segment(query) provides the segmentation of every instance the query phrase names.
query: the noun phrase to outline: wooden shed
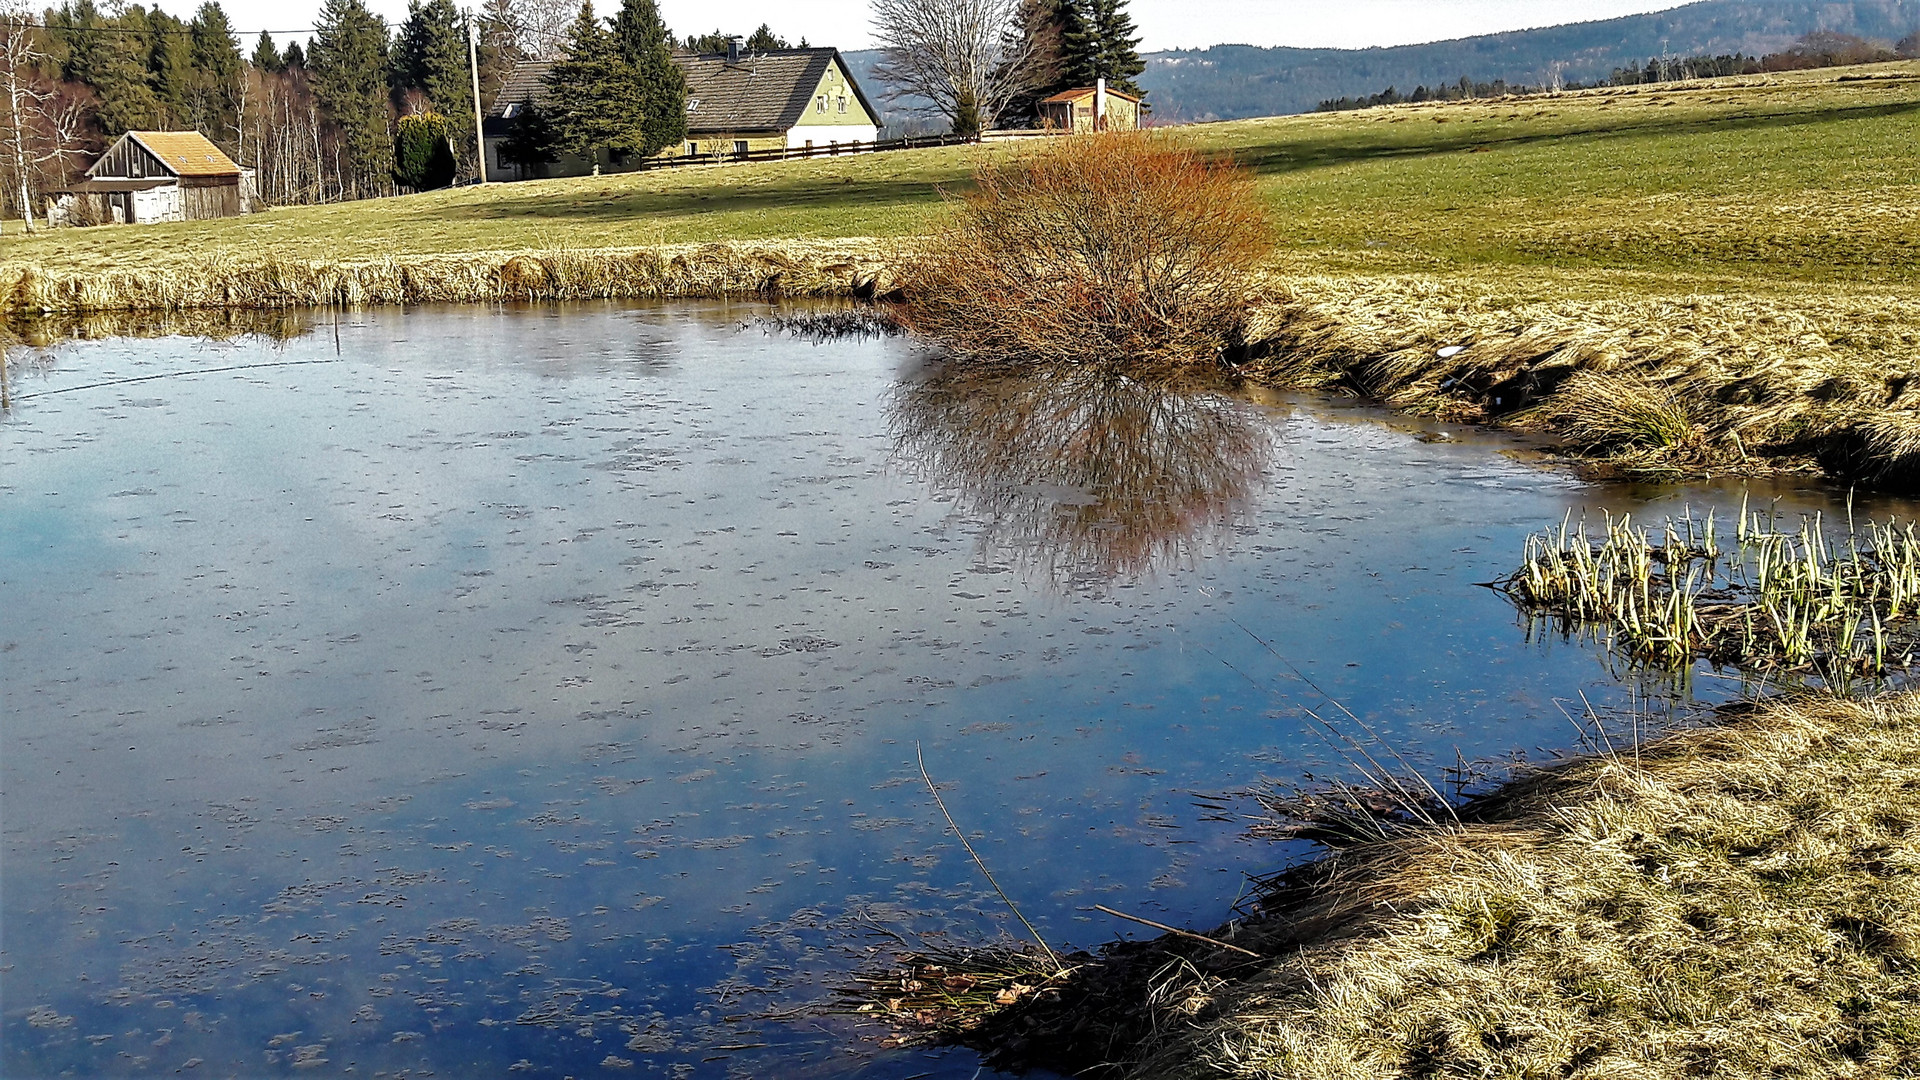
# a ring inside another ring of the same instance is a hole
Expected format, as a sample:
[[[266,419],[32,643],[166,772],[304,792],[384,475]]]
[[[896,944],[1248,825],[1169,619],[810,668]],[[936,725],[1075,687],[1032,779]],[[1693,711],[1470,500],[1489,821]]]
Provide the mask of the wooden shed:
[[[229,217],[251,212],[252,177],[199,132],[132,132],[124,133],[87,171],[83,181],[49,195],[47,214],[50,224],[133,224]]]
[[[1139,127],[1144,104],[1140,98],[1107,87],[1103,84],[1098,87],[1088,87],[1067,90],[1042,100],[1038,107],[1039,119],[1042,126],[1063,132],[1084,133],[1096,130],[1133,130]]]

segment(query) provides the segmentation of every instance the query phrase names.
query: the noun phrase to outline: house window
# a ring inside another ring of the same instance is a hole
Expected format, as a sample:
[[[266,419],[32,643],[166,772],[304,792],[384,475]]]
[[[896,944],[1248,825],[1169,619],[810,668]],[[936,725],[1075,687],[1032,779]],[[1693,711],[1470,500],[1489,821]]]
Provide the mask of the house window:
[[[838,100],[838,112],[844,114],[847,112],[848,100],[846,96],[842,95]]]
[[[693,141],[689,141],[686,145],[686,152],[688,157],[698,156],[699,152],[698,144]]]
[[[734,143],[734,153],[738,156],[743,156],[749,152],[749,145],[747,141],[743,140],[736,140]]]
[[[699,106],[702,99],[694,98],[690,98],[687,104],[686,111],[692,114]]]
[[[816,96],[816,113],[824,113],[826,110],[826,99],[825,95]]]
[[[510,119],[516,116],[520,108],[520,103],[514,102],[506,105],[501,113],[503,119]]]

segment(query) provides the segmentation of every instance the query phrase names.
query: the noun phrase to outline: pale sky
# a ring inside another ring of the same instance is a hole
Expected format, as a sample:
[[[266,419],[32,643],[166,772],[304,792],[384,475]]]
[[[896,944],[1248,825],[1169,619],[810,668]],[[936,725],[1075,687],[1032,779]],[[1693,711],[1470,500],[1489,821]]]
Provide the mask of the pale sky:
[[[1131,0],[1129,8],[1143,35],[1142,51],[1206,46],[1219,43],[1349,47],[1402,44],[1613,17],[1681,6],[1677,0]],[[798,4],[768,0],[658,0],[665,19],[677,35],[721,29],[744,34],[766,21],[783,37],[850,50],[868,46],[867,7],[860,0]],[[262,29],[306,31],[321,0],[221,0],[231,20],[249,41]],[[407,0],[368,0],[371,9],[395,21],[405,17]],[[157,0],[160,7],[185,18],[200,0]],[[595,8],[611,12],[619,0],[597,0]]]

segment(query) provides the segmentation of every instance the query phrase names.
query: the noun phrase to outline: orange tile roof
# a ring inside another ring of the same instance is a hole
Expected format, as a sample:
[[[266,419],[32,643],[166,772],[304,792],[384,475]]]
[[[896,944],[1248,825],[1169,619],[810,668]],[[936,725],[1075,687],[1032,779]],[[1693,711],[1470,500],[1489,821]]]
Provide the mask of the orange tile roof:
[[[182,177],[201,177],[239,175],[240,167],[203,135],[196,131],[172,132],[132,131],[127,134],[160,160],[169,170]]]

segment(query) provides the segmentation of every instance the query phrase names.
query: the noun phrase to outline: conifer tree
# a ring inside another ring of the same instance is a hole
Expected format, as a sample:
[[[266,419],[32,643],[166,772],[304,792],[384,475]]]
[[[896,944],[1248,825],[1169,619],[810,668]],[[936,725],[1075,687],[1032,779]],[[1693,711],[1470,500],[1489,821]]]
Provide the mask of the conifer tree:
[[[278,74],[286,69],[285,60],[269,33],[263,29],[258,39],[251,58],[252,65],[257,69],[268,74]]]
[[[135,8],[109,20],[92,0],[70,0],[59,8],[46,11],[44,24],[61,57],[62,78],[89,86],[101,102],[95,118],[103,134],[111,138],[128,131],[163,127],[164,109],[150,82],[150,28],[142,10]]]
[[[187,24],[157,8],[147,11],[135,5],[124,9],[117,21],[132,26],[144,22],[149,42],[148,65],[150,83],[162,107],[162,128],[191,127],[193,85],[194,80],[192,43]]]
[[[767,23],[763,23],[744,41],[743,48],[750,52],[766,52],[792,48],[787,40],[775,34]]]
[[[357,195],[377,194],[387,188],[392,170],[392,146],[389,105],[390,65],[386,27],[360,0],[326,0],[316,20],[316,30],[307,59],[320,102],[339,129],[344,156],[343,179]]]
[[[411,0],[408,16],[395,39],[393,54],[395,90],[417,89],[425,93],[434,111],[444,118],[443,130],[451,136],[461,171],[472,172],[475,152],[472,95],[465,30],[460,15],[450,0]]]
[[[620,11],[613,20],[613,32],[623,62],[631,69],[631,77],[641,94],[641,121],[639,138],[630,151],[649,157],[687,138],[687,88],[682,70],[671,60],[673,37],[661,18],[655,0],[624,0]]]
[[[603,148],[619,154],[638,152],[645,144],[644,94],[632,66],[625,61],[616,38],[595,15],[590,0],[585,0],[569,32],[563,58],[555,62],[545,78],[548,95],[548,114],[559,148],[588,157]]]
[[[238,43],[225,13],[218,3],[209,0],[200,6],[188,27],[192,73],[189,83],[187,122],[214,141],[232,148],[239,126],[239,86],[243,64]]]
[[[1136,50],[1140,39],[1126,6],[1126,0],[1063,0],[1060,27],[1062,43],[1064,88],[1094,86],[1098,79],[1105,78],[1110,88],[1137,96],[1144,94],[1133,78],[1146,69]]]
[[[305,69],[307,65],[306,54],[299,41],[291,41],[282,54],[283,70]]]
[[[537,173],[540,167],[557,161],[555,152],[556,136],[544,112],[529,101],[521,105],[510,119],[506,136],[500,145],[500,153],[503,160],[519,167],[524,174]]]

